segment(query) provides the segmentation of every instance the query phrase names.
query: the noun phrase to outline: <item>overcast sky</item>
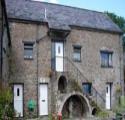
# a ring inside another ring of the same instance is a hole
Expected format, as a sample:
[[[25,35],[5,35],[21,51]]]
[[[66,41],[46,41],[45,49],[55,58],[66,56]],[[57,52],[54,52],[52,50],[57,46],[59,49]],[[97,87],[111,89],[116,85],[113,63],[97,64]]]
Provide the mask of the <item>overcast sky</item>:
[[[65,5],[78,7],[92,10],[100,11],[102,12],[107,11],[112,12],[116,14],[125,18],[125,0],[34,0],[37,1],[42,1],[54,3],[61,4]]]

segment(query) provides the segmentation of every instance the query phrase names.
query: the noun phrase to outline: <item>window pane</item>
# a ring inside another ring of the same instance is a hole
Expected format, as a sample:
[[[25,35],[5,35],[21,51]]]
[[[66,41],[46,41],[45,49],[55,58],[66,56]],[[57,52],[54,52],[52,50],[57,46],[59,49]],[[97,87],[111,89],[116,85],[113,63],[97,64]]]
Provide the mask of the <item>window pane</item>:
[[[81,48],[74,48],[73,59],[76,61],[81,61]]]
[[[101,56],[101,65],[104,66],[108,66],[108,54],[104,53],[102,53]]]
[[[56,43],[52,42],[51,53],[51,66],[54,71],[55,68],[55,44]]]
[[[28,44],[30,45],[25,45],[24,48],[28,49],[32,49],[33,47],[33,45],[32,45]]]
[[[105,67],[111,67],[112,65],[112,53],[108,52],[101,52],[101,65]]]
[[[33,52],[32,49],[25,49],[24,52],[24,56],[31,57],[32,57]]]
[[[112,63],[112,54],[109,54],[109,66],[110,66],[114,65]]]
[[[83,86],[83,92],[86,94],[91,94],[91,84],[89,83],[84,83]]]
[[[28,46],[28,44],[24,44],[24,58],[33,58],[33,44],[29,44]]]

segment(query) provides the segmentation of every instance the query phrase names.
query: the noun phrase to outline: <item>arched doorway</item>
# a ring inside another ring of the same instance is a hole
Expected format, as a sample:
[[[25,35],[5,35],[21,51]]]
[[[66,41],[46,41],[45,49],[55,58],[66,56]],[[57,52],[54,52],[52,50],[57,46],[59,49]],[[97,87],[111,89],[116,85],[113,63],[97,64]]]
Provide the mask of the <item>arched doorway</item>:
[[[61,76],[59,79],[58,84],[58,89],[60,92],[61,93],[65,93],[66,92],[67,82],[66,77],[65,76]]]
[[[66,97],[65,101],[64,101],[61,110],[60,108],[60,112],[61,112],[63,117],[68,119],[71,118],[69,119],[74,118],[79,118],[77,119],[88,117],[86,116],[90,115],[91,111],[91,108],[88,101],[86,97],[85,97],[80,93],[73,93]]]

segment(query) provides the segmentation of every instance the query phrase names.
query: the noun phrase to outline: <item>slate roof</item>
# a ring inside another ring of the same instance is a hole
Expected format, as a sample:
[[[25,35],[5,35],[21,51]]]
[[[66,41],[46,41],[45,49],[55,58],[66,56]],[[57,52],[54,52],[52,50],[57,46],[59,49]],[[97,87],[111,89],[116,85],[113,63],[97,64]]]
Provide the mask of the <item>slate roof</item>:
[[[46,2],[42,2],[27,0],[6,0],[7,10],[8,18],[22,19],[26,20],[42,22],[48,22],[49,27],[54,29],[69,30],[70,30],[70,26],[77,26],[85,28],[91,28],[108,31],[116,32],[120,33],[122,32],[120,28],[114,23],[111,20],[108,16],[103,13],[89,10],[78,8],[61,5],[48,3]],[[47,18],[45,18],[45,12],[46,10],[46,14]]]

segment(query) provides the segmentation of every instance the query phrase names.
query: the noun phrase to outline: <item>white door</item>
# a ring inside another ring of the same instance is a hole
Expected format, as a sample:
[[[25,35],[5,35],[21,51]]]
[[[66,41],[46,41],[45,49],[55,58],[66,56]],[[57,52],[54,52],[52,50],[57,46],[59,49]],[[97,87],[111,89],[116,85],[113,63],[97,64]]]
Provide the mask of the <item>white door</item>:
[[[56,71],[61,72],[63,72],[63,43],[61,42],[56,42],[55,45],[55,52],[56,60],[55,58],[56,62]]]
[[[111,107],[111,84],[107,84],[106,89],[106,109],[109,109],[110,111]]]
[[[14,108],[16,112],[16,117],[23,117],[23,86],[21,85],[14,85]]]
[[[39,111],[40,115],[48,115],[48,85],[46,84],[40,84],[40,92],[39,105]]]

